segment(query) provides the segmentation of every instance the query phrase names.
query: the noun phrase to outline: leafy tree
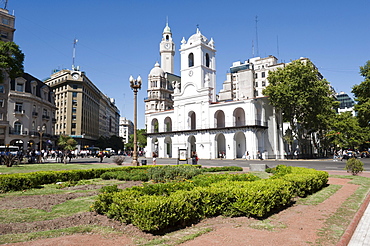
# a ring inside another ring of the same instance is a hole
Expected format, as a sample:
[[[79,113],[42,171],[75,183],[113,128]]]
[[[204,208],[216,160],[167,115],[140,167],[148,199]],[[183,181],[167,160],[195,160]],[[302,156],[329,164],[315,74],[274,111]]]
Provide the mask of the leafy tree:
[[[145,148],[147,144],[146,129],[138,129],[137,132],[137,139],[138,147],[141,148]],[[134,136],[132,133],[129,137],[129,140],[127,144],[126,145],[127,148],[132,149],[133,149],[133,146]]]
[[[360,67],[360,74],[364,77],[364,81],[362,82],[358,85],[353,86],[352,91],[352,92],[355,96],[355,101],[356,99],[357,103],[355,106],[355,111],[357,112],[357,116],[360,124],[363,127],[370,127],[370,72],[370,59],[365,65]]]
[[[269,84],[263,92],[264,95],[269,96],[270,103],[282,112],[284,122],[289,122],[291,133],[288,137],[292,138],[287,142],[291,142],[296,138],[301,146],[304,139],[309,139],[312,133],[316,133],[315,136],[319,139],[312,139],[317,146],[321,139],[325,137],[327,131],[330,127],[330,120],[335,114],[335,109],[339,104],[332,95],[333,93],[330,88],[329,82],[323,78],[317,69],[310,60],[304,61],[298,60],[292,62],[283,68],[279,68],[275,71],[269,72],[268,78]]]
[[[13,42],[8,42],[0,41],[0,69],[5,72],[4,73],[0,73],[0,83],[4,83],[5,75],[5,73],[9,76],[11,79],[15,79],[15,78],[23,75],[24,69],[23,63],[24,61],[24,55],[20,49],[18,45],[17,45]]]
[[[353,116],[351,112],[345,112],[336,115],[332,125],[331,131],[328,132],[327,136],[331,143],[335,148],[338,147],[341,149],[345,149],[349,148],[351,149],[355,149],[364,142],[365,134],[364,128],[360,127],[359,123],[357,118]]]
[[[77,144],[76,139],[75,141],[72,137],[65,135],[60,135],[59,139],[58,140],[58,146],[64,150],[71,151],[75,149]]]

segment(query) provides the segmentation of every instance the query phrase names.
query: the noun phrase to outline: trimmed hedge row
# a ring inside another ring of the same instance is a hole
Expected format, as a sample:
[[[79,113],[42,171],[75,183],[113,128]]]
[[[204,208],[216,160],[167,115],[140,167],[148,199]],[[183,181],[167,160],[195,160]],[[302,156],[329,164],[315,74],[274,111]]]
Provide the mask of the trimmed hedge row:
[[[279,167],[278,169],[285,170],[265,180],[259,180],[251,175],[235,175],[231,174],[211,175],[199,175],[190,180],[183,182],[176,182],[148,185],[141,187],[133,187],[120,192],[100,194],[98,198],[92,207],[94,211],[125,223],[131,223],[144,231],[155,232],[170,228],[174,228],[198,221],[203,218],[220,215],[233,216],[249,216],[264,217],[272,210],[281,208],[290,203],[295,196],[305,196],[324,187],[328,180],[328,173],[304,168]],[[255,182],[240,181],[238,180],[247,180]],[[244,178],[236,178],[238,176]]]
[[[35,188],[45,184],[49,184],[58,182],[71,181],[76,181],[80,180],[87,179],[99,178],[103,173],[113,171],[117,171],[137,169],[147,169],[151,166],[142,166],[136,167],[128,167],[106,168],[95,169],[77,170],[50,171],[43,171],[27,173],[7,174],[0,175],[0,193],[11,191],[25,190],[26,189]]]
[[[289,166],[289,167],[282,165],[278,165],[274,174],[271,178],[274,179],[279,178],[291,182],[293,186],[295,194],[300,197],[304,197],[324,188],[328,181],[329,176],[327,172],[323,171],[318,171],[318,170],[300,167],[293,167]]]
[[[220,215],[235,216],[251,216],[263,217],[273,209],[281,207],[289,203],[294,195],[290,182],[278,179],[276,180],[262,180],[253,182],[237,181],[222,181],[215,184],[210,187],[196,187],[191,190],[178,190],[165,196],[161,195],[148,195],[143,193],[136,189],[125,190],[121,192],[113,193],[102,193],[92,207],[93,210],[101,214],[105,214],[109,217],[127,223],[132,223],[140,229],[144,231],[154,232],[163,230],[170,227],[184,226],[190,223],[198,221],[203,218]]]

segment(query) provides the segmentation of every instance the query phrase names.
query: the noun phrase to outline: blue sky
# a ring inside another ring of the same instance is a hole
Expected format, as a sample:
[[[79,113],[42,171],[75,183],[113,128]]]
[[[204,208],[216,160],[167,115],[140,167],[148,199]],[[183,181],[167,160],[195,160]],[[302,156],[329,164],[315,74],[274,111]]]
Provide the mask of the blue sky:
[[[216,46],[217,92],[221,89],[229,67],[236,61],[244,61],[252,57],[252,41],[255,47],[254,55],[257,55],[256,28],[255,19],[258,15],[258,54],[262,57],[273,55],[283,62],[305,57],[311,59],[323,75],[332,85],[337,92],[343,91],[349,94],[353,85],[361,83],[363,79],[359,74],[359,67],[365,64],[370,58],[370,36],[369,19],[370,1],[364,0],[342,1],[343,0],[279,1],[225,1],[215,0],[211,1],[195,0],[182,1],[174,0],[123,0],[119,1],[69,0],[60,1],[40,0],[9,0],[7,9],[16,16],[16,30],[14,40],[25,54],[25,71],[42,80],[50,76],[53,69],[71,68],[73,40],[77,39],[75,64],[79,66],[103,93],[115,99],[122,116],[133,120],[133,94],[128,81],[130,75],[143,77],[144,83],[138,95],[138,128],[145,128],[144,104],[143,100],[147,95],[147,77],[156,61],[160,61],[159,46],[167,17],[172,31],[177,51],[175,55],[175,74],[180,74],[180,57],[178,51],[182,37],[188,38],[195,33],[197,24],[207,39],[213,38]]]

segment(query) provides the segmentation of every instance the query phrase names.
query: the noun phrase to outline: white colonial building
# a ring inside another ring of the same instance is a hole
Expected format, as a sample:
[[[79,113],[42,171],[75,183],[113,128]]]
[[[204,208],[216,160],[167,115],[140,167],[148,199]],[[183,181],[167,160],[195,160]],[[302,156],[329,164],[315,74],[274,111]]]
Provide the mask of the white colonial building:
[[[284,158],[284,147],[282,137],[282,125],[281,114],[270,105],[267,97],[262,96],[262,76],[260,85],[255,83],[255,72],[252,65],[245,68],[251,78],[239,83],[233,77],[244,69],[231,70],[220,96],[216,94],[216,51],[213,39],[208,40],[199,30],[187,40],[183,38],[181,42],[180,52],[181,58],[181,76],[173,75],[173,69],[175,49],[170,28],[166,25],[160,45],[161,62],[162,68],[157,62],[148,77],[148,96],[145,100],[146,105],[147,145],[146,154],[149,158],[154,151],[161,157],[178,158],[180,150],[186,150],[189,158],[192,151],[196,151],[200,159],[211,159],[218,158],[220,153],[224,153],[227,159],[241,158],[248,152],[251,158],[256,158],[258,150],[266,158]],[[256,60],[261,63],[259,70],[265,72],[265,64],[276,65],[276,58]]]

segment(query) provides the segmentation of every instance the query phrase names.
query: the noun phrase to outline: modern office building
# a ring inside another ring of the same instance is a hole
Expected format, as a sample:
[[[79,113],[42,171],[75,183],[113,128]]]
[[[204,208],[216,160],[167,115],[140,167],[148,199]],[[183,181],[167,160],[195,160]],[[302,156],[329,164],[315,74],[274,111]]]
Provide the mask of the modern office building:
[[[338,109],[338,113],[349,111],[353,112],[353,115],[355,115],[354,107],[355,103],[353,99],[348,96],[349,95],[343,92],[340,92],[335,95],[338,102],[339,100],[340,104]]]
[[[191,152],[196,151],[200,159],[209,159],[218,158],[221,152],[228,159],[242,158],[247,152],[251,158],[256,158],[258,152],[262,153],[264,158],[284,158],[284,147],[282,137],[282,116],[268,103],[268,99],[259,93],[262,91],[262,82],[266,76],[267,69],[261,66],[276,66],[276,58],[270,56],[266,59],[256,58],[254,63],[260,66],[257,73],[262,77],[256,81],[261,82],[261,86],[253,84],[254,80],[250,79],[244,84],[233,84],[229,79],[229,85],[224,85],[225,89],[221,97],[216,95],[216,54],[215,43],[213,39],[208,39],[198,30],[188,39],[183,38],[181,42],[180,53],[181,66],[180,70],[181,76],[170,78],[165,75],[174,72],[168,68],[174,61],[174,46],[171,39],[172,34],[167,24],[160,45],[160,51],[162,63],[162,69],[158,64],[150,71],[148,83],[148,96],[149,98],[154,87],[165,90],[172,84],[171,94],[166,98],[172,98],[172,107],[167,107],[159,100],[152,100],[150,104],[146,103],[147,146],[146,153],[147,157],[151,156],[152,152],[156,152],[159,157],[172,157],[177,158],[183,154],[190,158]],[[248,76],[255,78],[256,72],[249,72]],[[161,83],[152,83],[155,81],[161,81]],[[239,88],[237,93],[233,88]],[[265,77],[261,76],[265,71]]]
[[[57,108],[56,115],[56,120],[55,131],[56,135],[64,134],[73,137],[78,143],[78,148],[92,147],[100,136],[107,137],[114,135],[119,136],[119,111],[115,104],[114,99],[108,97],[101,92],[89,79],[84,72],[80,71],[78,68],[70,69],[65,69],[54,72],[49,79],[43,82],[51,87],[55,95],[55,103]]]

